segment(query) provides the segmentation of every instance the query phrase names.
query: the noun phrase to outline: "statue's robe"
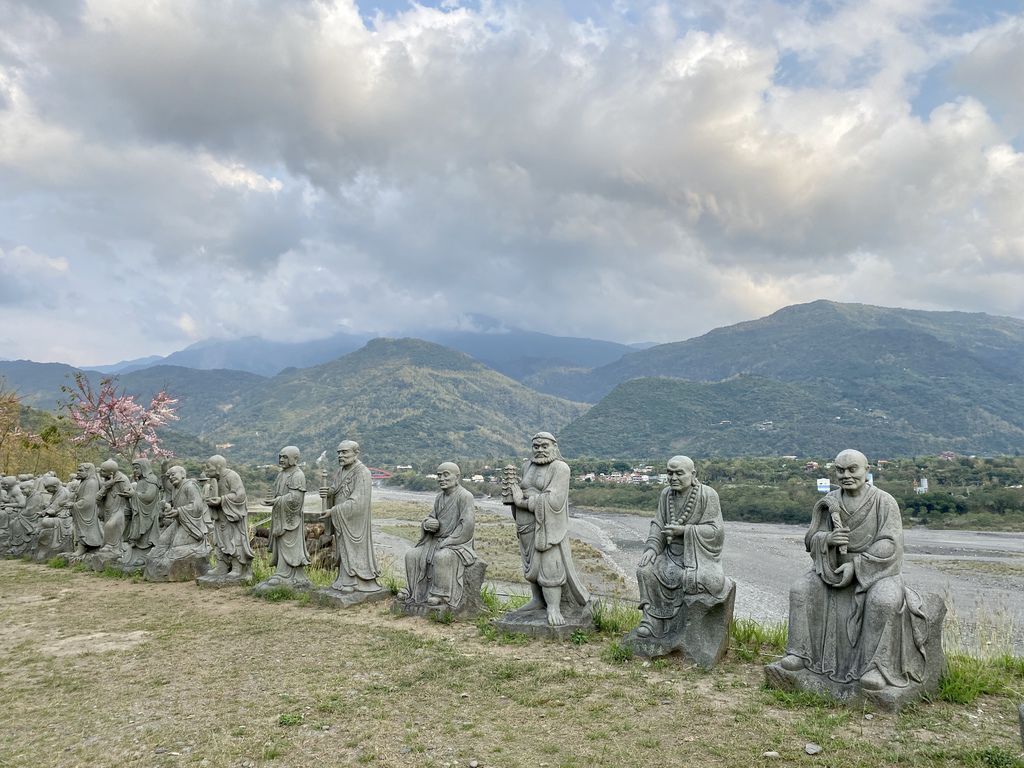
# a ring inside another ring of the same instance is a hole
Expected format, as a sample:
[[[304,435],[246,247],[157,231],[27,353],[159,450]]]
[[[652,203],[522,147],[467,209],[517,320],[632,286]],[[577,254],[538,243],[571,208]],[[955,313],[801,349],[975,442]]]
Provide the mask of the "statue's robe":
[[[724,529],[719,499],[715,490],[704,484],[696,483],[679,494],[667,487],[661,494],[655,519],[651,523],[646,548],[656,552],[655,560],[637,570],[641,610],[654,618],[671,619],[677,614],[687,594],[705,593],[717,598],[724,598],[732,585],[724,576],[721,558],[724,541]],[[674,522],[687,528],[682,536],[668,537],[664,526]]]
[[[436,497],[429,517],[439,522],[438,532],[424,531],[415,547],[407,551],[405,558],[408,587],[413,602],[425,602],[430,595],[440,598],[453,607],[462,604],[465,586],[465,568],[476,561],[474,547],[475,501],[471,492],[458,484],[450,493],[440,492]]]
[[[804,542],[814,566],[791,590],[787,653],[803,658],[808,669],[842,684],[856,681],[875,668],[890,686],[901,687],[923,679],[926,618],[920,596],[905,586],[901,572],[903,555],[903,534],[899,506],[890,494],[867,484],[856,510],[844,508],[842,491],[832,491],[816,503]],[[836,517],[841,525],[850,529],[848,550],[845,555],[825,541],[836,525]],[[841,576],[836,573],[845,561],[853,564],[855,578],[850,585],[837,589]]]
[[[295,569],[300,569],[310,563],[305,541],[305,529],[303,517],[303,509],[306,487],[304,473],[297,467],[289,467],[281,471],[275,481],[274,495],[276,500],[272,508],[270,537],[271,565],[276,566],[276,575],[293,579]]]
[[[64,506],[73,496],[68,486],[60,485],[52,495],[42,513],[40,522],[41,532],[38,542],[40,549],[44,547],[55,552],[64,551],[72,544],[73,535],[71,513]]]
[[[214,542],[217,550],[221,555],[239,560],[243,564],[251,561],[253,557],[248,531],[248,517],[246,492],[242,480],[236,471],[224,468],[220,473],[217,484],[220,500],[220,505],[210,505],[213,523]]]
[[[161,531],[157,545],[151,550],[150,560],[177,560],[183,558],[208,554],[207,531],[204,517],[206,506],[197,483],[190,479],[183,479],[177,488],[173,488],[169,501],[171,509],[162,514],[166,523]]]
[[[331,480],[326,500],[329,512],[329,523],[334,535],[335,550],[339,566],[339,574],[334,588],[351,587],[364,591],[374,591],[380,588],[376,581],[380,571],[375,555],[372,536],[371,496],[372,482],[370,471],[361,461],[356,460],[349,468],[340,467]]]
[[[128,543],[137,550],[149,550],[158,543],[160,535],[160,515],[162,499],[162,485],[152,470],[148,460],[140,460],[143,475],[135,482],[134,493],[129,499],[131,514],[125,537]]]
[[[128,497],[131,491],[131,484],[124,472],[116,471],[109,480],[102,481],[97,494],[97,502],[99,506],[100,516],[103,521],[103,547],[119,551],[123,549],[123,545],[129,511]]]
[[[72,522],[75,540],[78,544],[93,548],[100,548],[104,543],[104,531],[97,500],[97,496],[100,486],[100,479],[94,470],[81,480],[75,494],[75,499],[71,507],[72,513]]]
[[[557,459],[545,464],[526,461],[523,466],[520,484],[527,502],[527,509],[516,507],[515,516],[526,580],[542,587],[568,587],[571,600],[581,607],[589,602],[591,596],[575,570],[568,538],[568,495],[570,469],[564,461]]]
[[[9,552],[15,556],[20,556],[30,552],[34,547],[41,530],[41,520],[43,511],[51,500],[51,494],[41,488],[30,494],[21,510],[11,516],[9,523]]]

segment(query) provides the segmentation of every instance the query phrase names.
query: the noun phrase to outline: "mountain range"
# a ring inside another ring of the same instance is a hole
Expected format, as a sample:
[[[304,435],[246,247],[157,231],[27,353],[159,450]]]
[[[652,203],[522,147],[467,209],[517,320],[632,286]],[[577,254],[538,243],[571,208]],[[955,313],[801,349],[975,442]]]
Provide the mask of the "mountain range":
[[[318,364],[280,370],[273,375],[226,369],[205,370],[162,363],[122,373],[119,384],[143,401],[162,388],[179,398],[177,429],[218,445],[235,458],[270,462],[286,441],[318,454],[346,435],[360,440],[376,461],[404,462],[416,456],[492,457],[523,455],[532,433],[542,428],[558,432],[564,454],[657,458],[684,451],[696,455],[829,455],[852,445],[879,457],[955,451],[963,453],[1017,453],[1024,443],[1024,321],[975,313],[931,312],[819,301],[785,308],[764,318],[717,329],[697,338],[638,350],[609,342],[551,336],[512,329],[432,333],[440,343],[419,339],[374,339],[354,350]],[[0,363],[0,373],[28,406],[52,409],[73,367],[16,361]],[[206,361],[259,360],[246,341],[242,358],[206,357]],[[311,348],[299,345],[281,360],[298,360]]]

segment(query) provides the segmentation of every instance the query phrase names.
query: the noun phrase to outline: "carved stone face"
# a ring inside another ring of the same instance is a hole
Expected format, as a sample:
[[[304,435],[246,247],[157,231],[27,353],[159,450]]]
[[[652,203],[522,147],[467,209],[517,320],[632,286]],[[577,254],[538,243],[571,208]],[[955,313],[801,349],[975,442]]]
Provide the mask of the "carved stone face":
[[[85,479],[88,473],[88,469],[87,465],[83,463],[78,466],[77,471],[75,476],[79,479]]]
[[[208,462],[204,465],[203,471],[207,478],[214,478],[218,477],[219,473],[218,468],[215,464]]]
[[[338,463],[342,466],[347,468],[354,464],[358,456],[358,448],[347,446],[337,448]]]
[[[841,454],[836,460],[834,466],[837,480],[842,490],[856,494],[863,488],[866,482],[867,470],[866,462],[851,454]]]
[[[536,463],[550,463],[554,458],[554,450],[556,443],[546,438],[538,438],[532,441],[533,458]]]
[[[140,480],[143,476],[143,469],[141,464],[135,461],[132,465],[132,473],[133,479]]]
[[[459,482],[459,474],[455,471],[453,467],[447,464],[442,464],[437,469],[437,475],[438,485],[441,490],[447,490],[456,486]]]
[[[105,480],[109,480],[113,476],[113,472],[111,469],[101,466],[99,469],[99,474],[101,478]]]
[[[692,486],[695,474],[695,468],[684,462],[680,461],[670,460],[667,465],[666,470],[670,487],[675,491],[684,491]]]
[[[299,461],[299,454],[298,449],[291,446],[282,449],[279,455],[279,466],[285,469],[296,466]]]
[[[168,472],[168,477],[173,487],[178,488],[184,480],[186,475],[185,470],[180,467],[173,467]]]

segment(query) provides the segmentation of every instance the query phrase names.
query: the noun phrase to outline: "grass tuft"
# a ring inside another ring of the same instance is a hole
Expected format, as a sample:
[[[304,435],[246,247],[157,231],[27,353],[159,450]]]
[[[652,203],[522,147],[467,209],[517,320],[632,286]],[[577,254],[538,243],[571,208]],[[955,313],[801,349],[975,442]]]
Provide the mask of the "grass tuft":
[[[776,656],[785,652],[788,635],[788,628],[785,622],[763,624],[749,618],[740,618],[733,621],[730,627],[730,634],[732,641],[729,649],[744,661],[752,661],[762,658]]]
[[[602,657],[610,663],[617,664],[622,664],[630,661],[633,657],[633,649],[614,640],[607,645],[602,653]]]
[[[65,557],[58,555],[48,560],[46,564],[48,567],[58,569],[63,569],[68,567],[68,562]]]
[[[593,619],[598,632],[605,635],[614,636],[619,636],[627,633],[636,627],[640,622],[642,615],[639,609],[631,604],[608,600],[597,600],[593,612]]]

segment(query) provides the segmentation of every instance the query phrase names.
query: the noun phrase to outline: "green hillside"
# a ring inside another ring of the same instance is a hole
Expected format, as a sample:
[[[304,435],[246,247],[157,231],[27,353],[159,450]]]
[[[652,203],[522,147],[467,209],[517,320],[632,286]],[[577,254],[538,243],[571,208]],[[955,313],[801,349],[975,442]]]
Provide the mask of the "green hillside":
[[[232,443],[227,453],[238,459],[272,462],[281,446],[294,442],[310,460],[347,437],[360,442],[367,457],[376,462],[403,462],[414,456],[430,455],[458,457],[515,455],[525,453],[530,436],[539,429],[558,430],[587,409],[582,405],[539,394],[484,366],[466,355],[429,342],[412,339],[375,339],[360,350],[321,366],[284,372],[240,396],[237,405],[221,417],[206,436],[219,444]]]

